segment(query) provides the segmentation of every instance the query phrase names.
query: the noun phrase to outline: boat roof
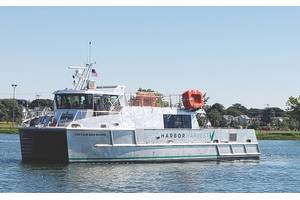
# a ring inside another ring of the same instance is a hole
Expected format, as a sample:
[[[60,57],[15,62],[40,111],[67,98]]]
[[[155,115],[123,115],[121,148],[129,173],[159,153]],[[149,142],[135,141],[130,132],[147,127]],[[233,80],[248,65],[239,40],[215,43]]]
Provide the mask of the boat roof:
[[[62,90],[58,90],[53,93],[54,94],[98,94],[119,95],[123,95],[125,92],[125,86],[121,85],[116,85],[112,86],[99,86],[95,88],[97,89],[89,89],[81,90],[69,89],[67,88]]]

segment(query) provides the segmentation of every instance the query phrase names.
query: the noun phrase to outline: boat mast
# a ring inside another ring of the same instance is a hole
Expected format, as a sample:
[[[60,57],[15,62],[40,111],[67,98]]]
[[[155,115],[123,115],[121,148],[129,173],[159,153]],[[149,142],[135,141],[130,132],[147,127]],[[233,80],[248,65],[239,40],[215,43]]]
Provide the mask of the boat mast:
[[[91,71],[92,69],[93,63],[91,63],[91,42],[90,40],[89,45],[88,61],[88,64],[86,64],[86,71],[83,82],[80,88],[80,89],[84,90],[82,89],[86,89],[90,76]]]
[[[87,86],[92,70],[93,64],[96,64],[96,62],[92,63],[91,60],[91,40],[89,43],[88,61],[88,63],[83,67],[69,67],[69,69],[75,69],[75,73],[73,76],[74,89],[76,90],[81,89],[79,90],[83,90],[87,88]],[[77,78],[78,80],[76,81],[75,79]]]

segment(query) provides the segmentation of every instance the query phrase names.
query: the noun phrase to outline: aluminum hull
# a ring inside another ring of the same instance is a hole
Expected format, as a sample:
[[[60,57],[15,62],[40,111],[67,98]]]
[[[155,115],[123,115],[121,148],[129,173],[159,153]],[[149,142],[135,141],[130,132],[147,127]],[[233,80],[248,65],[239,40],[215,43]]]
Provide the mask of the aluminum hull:
[[[102,162],[106,163],[121,162],[175,162],[228,160],[243,159],[259,159],[260,155],[260,151],[255,136],[252,131],[241,133],[241,137],[251,138],[254,140],[250,142],[231,142],[213,141],[211,134],[213,129],[201,130],[106,130],[84,129],[48,128],[22,128],[20,131],[20,136],[22,157],[22,161],[26,163],[53,163],[86,162]],[[214,131],[219,138],[225,137],[228,131],[224,129]]]

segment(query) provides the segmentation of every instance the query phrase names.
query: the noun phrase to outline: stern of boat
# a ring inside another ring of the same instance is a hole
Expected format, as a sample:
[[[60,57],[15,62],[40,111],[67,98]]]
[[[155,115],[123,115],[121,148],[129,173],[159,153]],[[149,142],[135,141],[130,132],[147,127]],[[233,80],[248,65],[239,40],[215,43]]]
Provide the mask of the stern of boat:
[[[21,149],[22,161],[24,163],[55,163],[59,164],[59,163],[63,164],[68,162],[68,152],[66,132],[66,128],[44,128],[29,127],[25,128],[19,128],[20,138]]]

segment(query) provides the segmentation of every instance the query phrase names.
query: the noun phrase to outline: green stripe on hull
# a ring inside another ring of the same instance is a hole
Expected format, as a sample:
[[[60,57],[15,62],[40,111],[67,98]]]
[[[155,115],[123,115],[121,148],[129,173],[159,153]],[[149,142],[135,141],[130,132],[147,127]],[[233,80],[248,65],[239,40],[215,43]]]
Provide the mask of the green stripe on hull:
[[[159,156],[141,157],[128,157],[110,158],[70,158],[70,161],[77,161],[82,160],[80,161],[87,160],[100,160],[104,161],[117,160],[129,160],[127,161],[136,160],[152,160],[169,159],[187,159],[206,158],[216,159],[217,157],[217,155],[193,155],[189,156]]]

